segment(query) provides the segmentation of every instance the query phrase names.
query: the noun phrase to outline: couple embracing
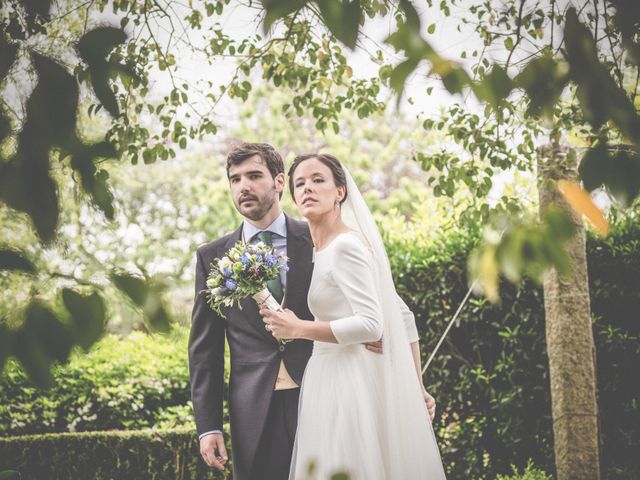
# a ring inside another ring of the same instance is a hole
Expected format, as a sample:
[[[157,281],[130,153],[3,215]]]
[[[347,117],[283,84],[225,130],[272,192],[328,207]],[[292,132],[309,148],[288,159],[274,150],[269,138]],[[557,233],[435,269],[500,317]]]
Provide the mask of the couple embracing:
[[[189,346],[191,389],[201,453],[206,464],[223,471],[228,458],[223,431],[223,399],[226,338],[230,351],[229,406],[234,480],[329,479],[333,473],[346,472],[352,480],[439,480],[445,477],[431,422],[436,403],[422,385],[418,336],[413,315],[396,293],[386,252],[373,218],[349,172],[336,158],[322,153],[297,156],[288,173],[288,188],[306,223],[285,216],[279,203],[287,182],[281,156],[269,144],[242,144],[233,150],[227,157],[227,171],[232,199],[245,221],[236,231],[197,249],[196,293]],[[223,319],[208,306],[205,290],[211,263],[225,255],[238,241],[267,243],[289,258],[289,269],[268,286],[285,311],[262,310],[250,297],[227,310]]]

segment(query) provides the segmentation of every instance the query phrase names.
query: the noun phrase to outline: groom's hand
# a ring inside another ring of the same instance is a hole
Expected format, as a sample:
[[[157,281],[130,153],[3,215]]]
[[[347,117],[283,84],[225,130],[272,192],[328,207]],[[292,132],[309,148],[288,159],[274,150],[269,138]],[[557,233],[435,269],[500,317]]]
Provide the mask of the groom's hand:
[[[224,471],[228,457],[224,443],[224,438],[222,433],[213,433],[208,435],[207,435],[200,439],[200,453],[206,464],[221,471]]]
[[[373,342],[368,342],[364,343],[365,348],[370,351],[375,353],[382,354],[383,352],[383,341],[381,338],[381,340]]]

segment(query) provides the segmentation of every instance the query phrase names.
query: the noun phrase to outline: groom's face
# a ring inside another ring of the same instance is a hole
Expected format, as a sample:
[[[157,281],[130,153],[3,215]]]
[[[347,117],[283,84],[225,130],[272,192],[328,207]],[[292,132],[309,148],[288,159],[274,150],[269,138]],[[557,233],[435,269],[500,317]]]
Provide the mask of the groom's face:
[[[254,221],[259,221],[272,211],[279,208],[279,198],[284,186],[284,174],[279,174],[273,178],[264,161],[258,154],[245,160],[240,164],[230,166],[228,173],[232,198],[236,209],[245,217]]]

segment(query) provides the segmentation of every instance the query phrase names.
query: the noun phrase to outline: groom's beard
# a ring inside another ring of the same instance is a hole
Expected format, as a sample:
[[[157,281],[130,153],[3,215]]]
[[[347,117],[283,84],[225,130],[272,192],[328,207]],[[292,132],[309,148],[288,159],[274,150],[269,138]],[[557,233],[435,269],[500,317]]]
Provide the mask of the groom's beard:
[[[258,221],[265,217],[265,216],[277,201],[277,198],[274,185],[270,192],[261,197],[253,195],[249,196],[254,203],[254,205],[250,207],[246,207],[238,200],[236,203],[236,207],[241,215],[253,221]]]

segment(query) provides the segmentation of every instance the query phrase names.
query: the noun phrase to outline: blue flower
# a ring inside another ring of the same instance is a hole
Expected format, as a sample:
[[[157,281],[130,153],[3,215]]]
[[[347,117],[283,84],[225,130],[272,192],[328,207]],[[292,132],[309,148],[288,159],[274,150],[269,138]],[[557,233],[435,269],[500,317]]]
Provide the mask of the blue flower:
[[[263,255],[261,253],[257,253],[259,254],[256,254],[256,261],[259,262],[263,261]]]
[[[233,273],[232,269],[228,268],[224,268],[222,272],[223,276],[227,277],[231,277]]]
[[[245,269],[250,265],[250,260],[247,254],[245,252],[240,258],[240,262],[244,265]]]
[[[279,270],[283,273],[288,272],[289,268],[287,264],[288,263],[284,263],[280,266]]]
[[[275,266],[277,264],[278,260],[276,256],[271,254],[267,254],[269,255],[266,255],[265,259],[269,268],[271,268]]]
[[[228,290],[233,292],[234,291],[237,289],[237,283],[235,280],[231,279],[227,279],[225,282],[225,285]]]

